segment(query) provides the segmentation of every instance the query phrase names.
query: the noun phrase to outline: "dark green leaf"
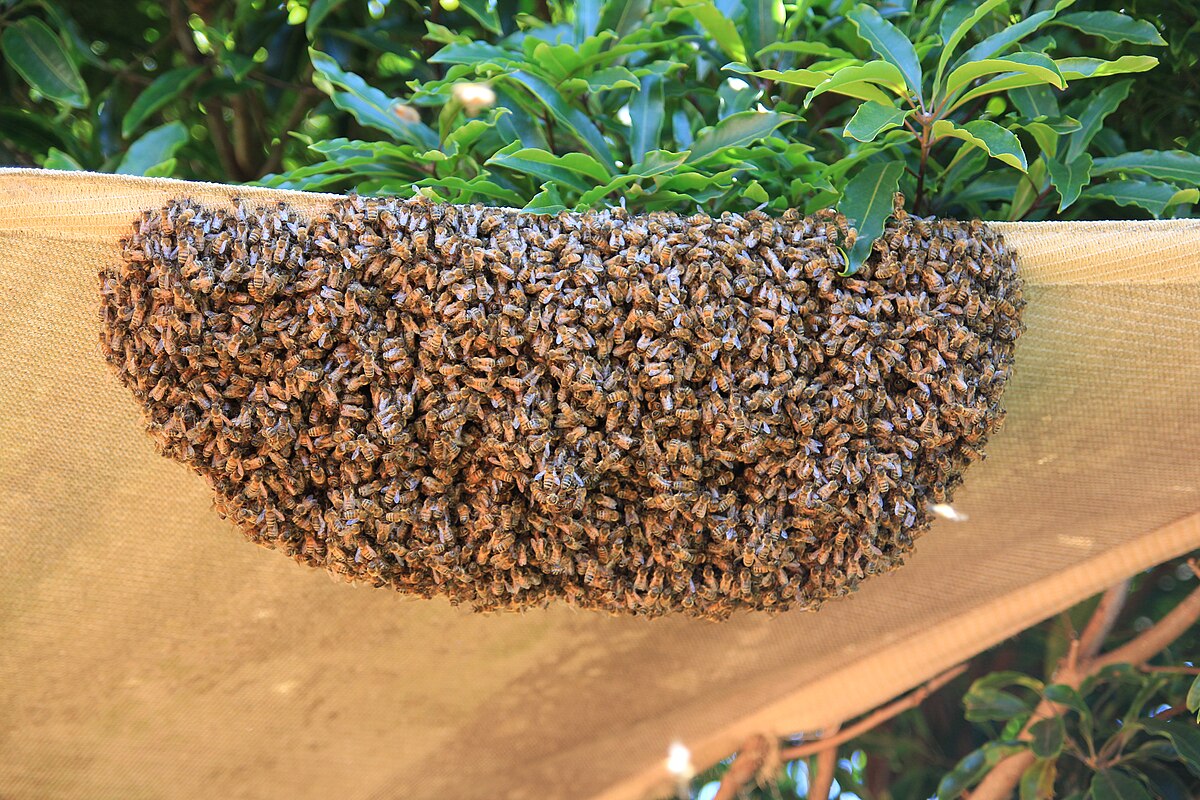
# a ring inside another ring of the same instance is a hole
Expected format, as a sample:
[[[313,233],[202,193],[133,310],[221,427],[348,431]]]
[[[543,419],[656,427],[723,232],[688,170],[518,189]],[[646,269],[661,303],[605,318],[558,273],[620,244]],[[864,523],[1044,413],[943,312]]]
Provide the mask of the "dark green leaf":
[[[496,6],[487,0],[460,0],[461,8],[477,20],[485,29],[495,34],[502,33]]]
[[[638,162],[650,151],[658,149],[664,120],[664,96],[662,75],[655,73],[651,73],[642,77],[639,91],[630,99],[629,108],[631,122],[630,151],[632,162]]]
[[[716,125],[701,131],[690,147],[689,163],[697,163],[712,156],[721,154],[727,148],[744,146],[767,137],[782,125],[795,120],[792,115],[773,112],[746,111],[723,119]]]
[[[34,17],[25,17],[7,26],[0,36],[0,46],[7,61],[27,83],[45,97],[75,108],[84,108],[88,102],[87,87],[59,38],[44,22]]]
[[[569,153],[561,156],[539,149],[522,149],[518,143],[512,143],[494,155],[485,163],[503,167],[583,192],[599,183],[607,181],[610,175],[601,164],[590,156],[582,153]]]
[[[1186,697],[1186,705],[1189,711],[1196,713],[1200,713],[1200,676],[1197,676],[1194,680],[1190,687]]]
[[[1053,92],[1045,86],[1029,86],[1010,90],[1007,95],[1021,114],[1028,119],[1034,119],[1039,117],[1054,118],[1059,116],[1060,112],[1057,98]]]
[[[119,174],[150,175],[156,168],[173,158],[174,154],[188,141],[187,128],[181,122],[175,121],[152,129],[132,143],[115,170]]]
[[[1141,783],[1122,770],[1116,769],[1106,769],[1095,773],[1090,784],[1089,795],[1091,800],[1151,800],[1150,796]]]
[[[1065,164],[1049,155],[1045,156],[1046,165],[1052,184],[1060,195],[1059,213],[1064,210],[1075,202],[1078,197],[1083,186],[1087,185],[1091,178],[1093,162],[1091,157],[1087,153],[1083,153],[1071,161]]]
[[[450,44],[442,48],[428,59],[432,63],[459,64],[467,64],[480,66],[488,64],[505,65],[515,63],[516,55],[510,51],[498,46],[479,41]]]
[[[893,106],[887,106],[871,102],[866,102],[861,105],[847,124],[842,135],[864,142],[871,142],[883,131],[900,126],[912,111],[904,111]]]
[[[1056,758],[1061,752],[1063,747],[1065,735],[1065,728],[1061,717],[1055,716],[1040,720],[1030,727],[1029,731],[1031,748],[1035,756],[1039,758]]]
[[[1193,185],[1200,185],[1200,156],[1182,151],[1163,151],[1145,150],[1107,158],[1097,158],[1094,171],[1098,175],[1127,172],[1144,174],[1156,179]]]
[[[528,213],[537,214],[556,214],[567,209],[567,208],[556,187],[552,182],[543,185],[542,189],[522,210]]]
[[[1019,141],[1013,133],[993,122],[985,120],[976,120],[959,125],[947,120],[940,120],[932,125],[932,132],[936,138],[947,136],[958,138],[983,149],[993,157],[1022,171],[1026,171],[1028,167],[1027,160]]]
[[[999,720],[1006,721],[1015,716],[1028,713],[1030,709],[1025,701],[1011,693],[992,688],[984,688],[970,691],[964,698],[967,719],[971,721]]]
[[[879,12],[867,5],[861,4],[846,15],[855,25],[859,36],[866,41],[879,56],[899,70],[910,93],[918,97],[922,97],[922,73],[918,57],[912,44],[902,32],[880,16]]]
[[[394,113],[395,102],[380,90],[370,86],[358,75],[344,71],[333,58],[310,47],[309,53],[314,69],[330,84],[345,90],[332,93],[331,98],[335,106],[350,113],[362,124],[382,131],[400,140],[431,149],[439,146],[438,137],[427,125],[404,121]]]
[[[182,67],[163,73],[139,94],[131,105],[122,122],[122,136],[127,138],[151,115],[173,100],[203,71],[203,67]]]
[[[1050,10],[1036,13],[1010,26],[1006,26],[967,50],[955,63],[955,67],[973,61],[981,60],[995,56],[1039,29],[1042,25],[1055,16],[1056,11]]]
[[[515,192],[504,188],[481,176],[468,180],[455,176],[425,179],[416,183],[416,186],[440,188],[460,193],[460,196],[452,201],[467,203],[485,201],[497,201],[510,207],[520,207],[523,203],[523,198]]]
[[[689,154],[687,150],[680,153],[673,153],[663,150],[655,150],[647,153],[643,159],[633,164],[629,169],[629,174],[635,175],[640,178],[656,176],[672,172],[685,163]]]
[[[974,681],[969,689],[969,693],[982,690],[999,689],[1011,686],[1021,686],[1040,693],[1044,687],[1043,682],[1024,673],[1005,670],[990,673]]]
[[[1065,159],[1073,160],[1086,151],[1093,138],[1102,127],[1106,118],[1125,100],[1133,84],[1133,80],[1124,80],[1108,86],[1100,91],[1089,96],[1088,101],[1079,117],[1080,130],[1070,135],[1068,142],[1068,148]]]
[[[1021,776],[1019,787],[1019,800],[1050,800],[1054,794],[1054,785],[1056,777],[1056,759],[1040,759]]]
[[[936,792],[937,800],[952,800],[958,797],[967,789],[980,780],[989,768],[989,762],[986,752],[981,748],[970,753],[958,762],[954,769],[939,782]]]
[[[598,158],[612,171],[616,169],[615,164],[607,143],[595,124],[581,111],[569,105],[554,87],[540,78],[528,72],[521,70],[507,75],[506,79],[519,83],[531,92],[533,96],[547,108],[557,121],[573,134]]]
[[[575,12],[574,27],[574,40],[576,44],[582,43],[596,32],[601,13],[601,0],[576,0],[572,3]],[[482,4],[486,5],[486,0],[479,0]]]
[[[650,10],[651,0],[608,0],[603,7],[598,26],[598,30],[613,30],[621,37],[628,35],[636,29]]]
[[[1152,719],[1144,722],[1143,727],[1150,734],[1167,739],[1173,744],[1180,759],[1193,774],[1200,775],[1200,729],[1189,721],[1173,719]]]
[[[887,219],[893,214],[893,201],[904,166],[899,160],[876,164],[869,164],[847,183],[837,209],[858,232],[854,246],[846,255],[849,260],[843,274],[855,274],[871,254],[875,240],[883,233]]]
[[[748,36],[746,44],[752,51],[757,52],[779,40],[785,17],[785,13],[783,0],[742,0],[742,5],[745,12],[744,22]]]
[[[309,7],[305,27],[306,36],[310,41],[315,37],[321,24],[326,16],[343,4],[346,0],[313,0]]]
[[[1200,189],[1181,189],[1170,184],[1151,181],[1117,180],[1091,186],[1084,190],[1081,196],[1085,197],[1110,200],[1122,206],[1134,205],[1145,209],[1157,218],[1170,206],[1181,203],[1193,203],[1200,202]]]
[[[1071,27],[1089,35],[1102,37],[1113,43],[1126,42],[1142,45],[1167,45],[1157,30],[1150,22],[1135,19],[1114,11],[1092,11],[1073,13],[1057,18],[1053,24]]]

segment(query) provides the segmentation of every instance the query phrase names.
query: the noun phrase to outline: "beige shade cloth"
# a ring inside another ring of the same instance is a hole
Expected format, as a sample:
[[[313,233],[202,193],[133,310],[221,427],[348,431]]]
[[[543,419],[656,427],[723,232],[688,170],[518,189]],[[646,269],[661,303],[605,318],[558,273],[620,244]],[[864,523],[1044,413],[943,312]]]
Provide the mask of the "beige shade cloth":
[[[673,739],[689,746],[699,768],[727,754],[748,734],[815,730],[878,705],[947,667],[1141,569],[1200,545],[1200,221],[998,224],[1017,251],[1029,301],[1014,379],[1007,392],[1008,421],[955,499],[967,522],[937,522],[900,571],[867,581],[860,592],[814,613],[737,616],[729,622],[615,618],[563,607],[484,617],[437,600],[407,600],[388,591],[346,585],[247,543],[212,511],[207,486],[186,468],[157,456],[133,401],[99,355],[97,271],[117,256],[118,240],[138,213],[179,195],[220,204],[235,196],[317,212],[332,196],[78,173],[0,169],[0,771],[0,798],[603,798],[636,800],[672,791],[663,760]]]

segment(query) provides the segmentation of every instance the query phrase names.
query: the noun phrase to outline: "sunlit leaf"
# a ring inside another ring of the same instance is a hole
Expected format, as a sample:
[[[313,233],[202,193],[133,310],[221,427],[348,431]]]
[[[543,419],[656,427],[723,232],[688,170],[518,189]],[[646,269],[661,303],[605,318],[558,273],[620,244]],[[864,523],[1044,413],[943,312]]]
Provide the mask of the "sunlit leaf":
[[[1026,171],[1028,166],[1025,154],[1017,137],[1010,131],[993,122],[985,120],[976,120],[959,125],[947,120],[938,120],[932,127],[932,132],[935,137],[949,136],[961,139],[988,152],[991,156],[1022,171]]]
[[[568,104],[555,88],[541,78],[522,70],[508,74],[505,78],[523,85],[553,115],[554,119],[572,133],[598,158],[612,171],[616,169],[614,160],[608,145],[598,128],[582,111]]]
[[[85,168],[76,160],[68,154],[55,147],[50,147],[45,162],[41,165],[46,169],[50,169],[74,171],[79,171]]]
[[[337,107],[350,113],[363,125],[385,132],[397,139],[428,148],[438,147],[438,139],[433,130],[421,123],[404,120],[395,113],[395,102],[380,90],[370,86],[359,76],[354,73],[344,71],[332,57],[311,48],[309,52],[314,69],[330,84],[343,90],[332,94],[331,99]]]
[[[949,36],[944,38],[944,44],[937,64],[934,83],[934,95],[939,96],[941,92],[942,81],[945,70],[957,47],[964,37],[981,21],[1007,0],[985,0],[951,32]]]
[[[591,156],[583,153],[568,153],[560,155],[537,149],[521,148],[516,142],[494,154],[486,163],[506,168],[578,190],[582,192],[609,179],[610,174],[606,168]]]
[[[883,19],[875,8],[861,4],[846,15],[855,25],[859,36],[870,44],[873,50],[883,59],[895,67],[902,75],[902,79],[909,92],[919,98],[922,94],[922,73],[919,60],[912,44],[902,32],[889,22]]]
[[[1022,73],[1041,78],[1041,82],[1062,89],[1065,85],[1062,75],[1053,61],[1046,56],[1038,53],[1020,53],[1008,57],[985,59],[967,63],[953,70],[946,79],[946,94],[952,96],[978,78],[999,73]]]
[[[1122,56],[1113,60],[1109,60],[1087,57],[1077,57],[1056,59],[1055,62],[1063,76],[1068,82],[1072,80],[1142,72],[1152,69],[1159,63],[1157,58],[1150,56]]]
[[[728,64],[723,68],[727,71],[764,78],[786,84],[814,88],[830,80],[832,76],[828,73],[808,69],[776,70],[772,69],[752,70],[738,64]],[[859,80],[848,82],[844,81],[834,89],[837,94],[887,105],[892,103],[893,99],[873,83]],[[887,73],[894,79],[899,73]],[[892,66],[884,64],[884,68]]]
[[[615,31],[620,37],[624,37],[636,29],[650,10],[651,0],[607,0],[603,7],[597,29]]]
[[[806,107],[816,97],[827,92],[833,92],[854,97],[860,94],[859,88],[863,86],[881,86],[898,93],[904,93],[904,77],[894,65],[885,61],[874,61],[862,65],[846,67],[837,71],[815,87],[805,98]],[[885,100],[883,104],[888,104],[891,100]],[[864,99],[875,99],[873,96]]]
[[[769,45],[779,40],[785,17],[784,0],[741,0],[745,14],[744,19],[748,40],[745,44],[753,51],[760,52]]]
[[[545,183],[540,192],[531,199],[522,210],[528,213],[537,214],[555,214],[568,209],[554,183]]]
[[[746,62],[746,49],[734,23],[719,10],[712,0],[678,0],[681,11],[692,17],[708,34],[726,55],[739,62]]]
[[[1157,218],[1161,217],[1167,208],[1182,203],[1200,203],[1200,189],[1180,189],[1173,185],[1155,181],[1115,180],[1090,186],[1082,192],[1081,196],[1112,201],[1122,206],[1138,206],[1148,211]]]
[[[844,128],[843,135],[864,142],[871,142],[882,132],[901,125],[912,110],[905,111],[890,105],[883,105],[871,102],[866,102],[861,105]]]
[[[744,146],[769,136],[779,127],[796,119],[793,115],[771,112],[746,111],[723,119],[716,125],[705,129],[699,133],[690,147],[689,163],[698,163],[729,148]]]
[[[1144,150],[1112,157],[1096,158],[1094,174],[1101,175],[1123,172],[1132,172],[1147,175],[1156,179],[1193,185],[1200,185],[1200,155],[1177,150],[1167,151]]]

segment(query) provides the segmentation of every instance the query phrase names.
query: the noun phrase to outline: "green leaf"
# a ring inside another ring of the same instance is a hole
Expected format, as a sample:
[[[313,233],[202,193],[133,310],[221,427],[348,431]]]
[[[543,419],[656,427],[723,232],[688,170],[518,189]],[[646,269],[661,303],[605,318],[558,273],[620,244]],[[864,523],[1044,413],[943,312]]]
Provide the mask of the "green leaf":
[[[1086,151],[1093,138],[1101,129],[1105,120],[1126,98],[1134,81],[1127,79],[1108,86],[1089,97],[1080,116],[1080,130],[1070,135],[1066,159],[1073,160]]]
[[[1091,178],[1093,163],[1092,158],[1085,152],[1071,161],[1064,164],[1051,156],[1044,157],[1052,184],[1058,192],[1061,198],[1058,211],[1061,212],[1074,203],[1078,197],[1083,186],[1087,185]]]
[[[888,21],[884,20],[876,10],[865,4],[861,4],[846,15],[855,25],[859,36],[866,41],[879,56],[899,70],[910,93],[918,98],[922,97],[922,74],[919,60],[913,45],[904,34]]]
[[[1065,83],[1061,73],[1051,58],[1039,53],[1020,53],[1008,57],[987,59],[967,63],[954,69],[947,78],[945,92],[947,96],[952,96],[975,80],[986,75],[1001,73],[1023,73],[1041,79],[1041,83],[1052,85],[1059,89],[1065,88]]]
[[[1092,11],[1068,14],[1055,20],[1053,24],[1070,27],[1089,35],[1101,37],[1113,43],[1128,42],[1141,45],[1167,45],[1153,24],[1143,20],[1136,20],[1126,15],[1113,11]]]
[[[437,135],[427,125],[403,121],[393,112],[395,102],[381,91],[368,85],[360,76],[343,70],[333,58],[317,50],[310,48],[309,55],[315,71],[330,84],[345,91],[331,93],[331,98],[335,106],[353,115],[361,124],[384,132],[399,140],[430,149],[436,148],[439,143]]]
[[[1186,697],[1186,706],[1188,710],[1194,713],[1200,714],[1200,676],[1197,676],[1190,687]]]
[[[940,120],[935,122],[931,129],[935,138],[947,136],[961,139],[988,152],[991,156],[1022,171],[1026,171],[1028,167],[1025,155],[1018,139],[1013,133],[993,122],[985,120],[977,120],[958,125],[948,120]]]
[[[944,777],[937,787],[937,800],[950,800],[959,796],[963,791],[976,783],[997,763],[1003,758],[1025,749],[1024,744],[1015,742],[1000,742],[994,741],[986,744],[961,759],[952,771]]]
[[[746,146],[751,143],[768,137],[779,127],[796,119],[793,115],[774,112],[747,111],[735,114],[722,120],[716,125],[702,130],[697,136],[690,148],[689,163],[696,163],[712,156],[721,154],[727,148]]]
[[[80,171],[84,169],[82,165],[68,154],[55,147],[50,147],[45,162],[41,165],[46,169],[51,169],[73,171]]]
[[[601,0],[577,0],[573,3],[574,9],[574,40],[576,44],[581,44],[596,33],[601,11]],[[483,5],[487,5],[487,0],[478,0]]]
[[[1057,98],[1051,90],[1044,86],[1029,86],[1009,90],[1008,96],[1022,116],[1028,119],[1035,119],[1039,117],[1054,118],[1060,115],[1060,111]]]
[[[152,129],[131,144],[115,170],[119,174],[145,175],[169,160],[188,141],[188,131],[182,122],[175,121]]]
[[[518,207],[522,205],[524,199],[518,193],[504,188],[482,176],[478,176],[470,180],[455,176],[448,176],[440,178],[429,178],[416,183],[417,186],[441,188],[460,193],[464,196],[454,202],[477,202],[479,198],[490,200],[496,200],[510,207]]]
[[[769,45],[779,40],[785,18],[784,0],[742,0],[742,6],[745,13],[744,22],[748,36],[747,44],[753,51],[760,52]]]
[[[1200,775],[1200,730],[1189,721],[1165,719],[1152,719],[1144,722],[1143,727],[1149,733],[1169,740],[1174,746],[1179,757],[1193,774]]]
[[[1077,57],[1056,59],[1055,62],[1066,81],[1114,75],[1144,72],[1154,68],[1159,63],[1157,58],[1150,56],[1122,56],[1114,60],[1108,60],[1086,57]]]
[[[131,105],[122,122],[122,137],[127,138],[151,115],[173,100],[204,71],[202,67],[182,67],[160,74],[145,90],[140,93]]]
[[[528,213],[549,215],[558,213],[567,209],[567,208],[556,187],[553,183],[545,183],[541,190],[522,210]]]
[[[977,7],[973,13],[962,21],[945,40],[937,65],[934,84],[934,96],[939,96],[945,70],[955,50],[964,37],[981,21],[993,12],[995,8],[1007,0],[986,0]]]
[[[774,52],[793,52],[805,55],[809,55],[832,59],[849,59],[854,57],[851,52],[822,42],[808,41],[790,41],[788,42],[775,42],[764,47],[756,53],[756,58],[761,59],[763,55]]]
[[[547,108],[557,121],[571,132],[598,158],[607,166],[610,171],[616,171],[615,163],[607,143],[598,128],[582,111],[569,105],[554,87],[540,78],[523,70],[508,74],[505,78],[519,83],[531,92],[533,96]]]
[[[1018,715],[1029,713],[1030,707],[1024,700],[1008,692],[989,687],[971,690],[964,698],[965,715],[967,720],[974,721],[999,720],[1006,721]]]
[[[829,73],[807,69],[797,69],[781,71],[772,69],[752,70],[740,64],[728,64],[723,68],[727,71],[764,78],[786,84],[812,88],[819,86],[832,79]],[[825,89],[853,98],[875,102],[885,105],[891,104],[893,99],[883,92],[873,83],[859,80],[842,83],[835,88]],[[882,62],[873,62],[888,67],[892,66]],[[843,73],[851,67],[840,70],[837,74]],[[889,73],[894,79],[899,73]]]
[[[311,40],[315,37],[320,26],[326,16],[343,4],[346,0],[315,0],[309,5],[305,28],[307,38]]]
[[[986,38],[966,51],[955,63],[955,67],[971,62],[993,57],[1038,30],[1042,25],[1055,16],[1058,10],[1049,10],[1036,13],[1012,25],[1001,28],[998,32]]]
[[[46,98],[77,108],[85,108],[88,103],[87,87],[59,38],[44,22],[34,17],[25,17],[7,26],[0,36],[0,48],[9,64],[28,84]]]
[[[726,55],[738,62],[746,62],[746,49],[734,23],[721,12],[712,0],[679,0],[679,8],[675,11],[681,11],[690,16],[709,34]],[[677,14],[673,13],[671,17],[676,18]]]
[[[631,161],[636,162],[642,160],[646,153],[658,148],[664,120],[664,95],[662,74],[651,73],[642,77],[639,91],[631,99],[629,106],[631,124],[630,147]]]
[[[462,9],[474,18],[487,30],[495,34],[501,34],[502,30],[500,24],[496,5],[485,0],[460,0]]]
[[[883,86],[899,94],[904,93],[904,77],[894,65],[885,61],[874,61],[861,65],[851,66],[840,69],[815,87],[805,98],[805,106],[809,105],[816,96],[832,91],[849,96],[859,96],[858,92],[848,91],[863,86]],[[862,98],[879,102],[874,96]],[[884,99],[883,104],[889,104],[892,100]]]
[[[1054,795],[1054,784],[1056,777],[1056,759],[1040,759],[1022,774],[1019,785],[1019,800],[1051,800]]]
[[[857,272],[870,255],[875,241],[883,233],[887,219],[893,214],[893,202],[904,167],[902,161],[891,161],[877,164],[869,164],[862,169],[847,183],[837,209],[858,232],[854,247],[847,254],[848,262],[843,274],[851,275]]]
[[[1062,752],[1065,736],[1065,728],[1061,717],[1053,716],[1039,721],[1032,726],[1029,731],[1032,752],[1039,758],[1055,758]]]
[[[1040,693],[1044,687],[1043,682],[1024,673],[1015,671],[996,671],[988,674],[974,681],[967,693],[983,690],[1005,688],[1011,686],[1021,686]]]
[[[597,30],[611,30],[616,32],[619,37],[624,37],[636,30],[650,10],[651,0],[608,0],[602,10]]]
[[[578,190],[582,192],[609,179],[609,172],[597,161],[589,155],[581,153],[569,153],[559,156],[543,150],[521,147],[519,143],[514,142],[493,155],[485,164],[499,166]],[[582,181],[580,176],[590,179]]]
[[[642,178],[661,175],[672,172],[686,162],[689,152],[673,153],[663,150],[654,150],[645,154],[644,158],[640,160],[629,168],[629,174]]]
[[[890,105],[887,106],[871,102],[861,104],[845,127],[843,135],[864,142],[873,141],[881,132],[901,125],[912,110],[905,111]]]
[[[577,78],[571,79],[563,84],[564,88],[568,83],[575,84],[582,84],[581,88],[593,94],[603,91],[619,88],[638,88],[639,84],[638,77],[626,67],[614,66],[588,73],[585,78]]]
[[[1096,159],[1094,172],[1098,175],[1127,172],[1144,174],[1156,179],[1200,186],[1200,155],[1177,150],[1167,151],[1143,150],[1144,151],[1126,153],[1118,156]]]
[[[428,59],[430,63],[461,64],[467,64],[481,67],[489,65],[503,66],[516,63],[516,55],[507,49],[481,41],[474,41],[467,43],[458,43],[450,44],[440,49]]]
[[[1081,196],[1085,197],[1110,200],[1122,206],[1138,206],[1148,211],[1158,219],[1168,207],[1181,203],[1193,203],[1200,202],[1200,190],[1194,189],[1181,190],[1177,187],[1170,184],[1150,181],[1117,180],[1090,186],[1082,192]]]
[[[1116,769],[1106,769],[1095,773],[1090,784],[1089,793],[1090,800],[1151,800],[1150,796],[1141,783],[1122,770]]]

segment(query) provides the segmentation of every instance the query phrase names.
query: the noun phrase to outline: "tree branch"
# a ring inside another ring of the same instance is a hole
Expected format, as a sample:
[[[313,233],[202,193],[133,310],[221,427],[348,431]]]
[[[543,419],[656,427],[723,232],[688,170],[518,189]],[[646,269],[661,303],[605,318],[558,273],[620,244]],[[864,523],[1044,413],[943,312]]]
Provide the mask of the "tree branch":
[[[784,761],[790,761],[810,756],[853,739],[874,728],[902,712],[918,705],[931,694],[950,681],[962,674],[967,668],[967,664],[961,664],[940,674],[918,689],[886,706],[873,712],[858,722],[830,737],[804,743],[782,750],[779,757]]]
[[[1080,638],[1079,658],[1086,662],[1095,657],[1114,626],[1124,606],[1130,587],[1130,579],[1126,580],[1108,589],[1101,598]]]
[[[725,773],[713,800],[733,800],[747,783],[755,777],[770,749],[768,741],[761,735],[756,735],[747,740],[739,750],[737,755]]]
[[[1126,644],[1094,661],[1094,672],[1108,665],[1119,663],[1128,663],[1139,666],[1166,648],[1200,619],[1200,587],[1198,587],[1157,623]],[[1189,565],[1200,578],[1200,573],[1194,560],[1189,560]]]
[[[829,796],[835,776],[838,748],[836,744],[830,744],[816,754],[815,770],[810,774],[809,787],[807,796],[808,800],[829,800]],[[826,739],[835,734],[840,726],[835,726],[825,732]]]

